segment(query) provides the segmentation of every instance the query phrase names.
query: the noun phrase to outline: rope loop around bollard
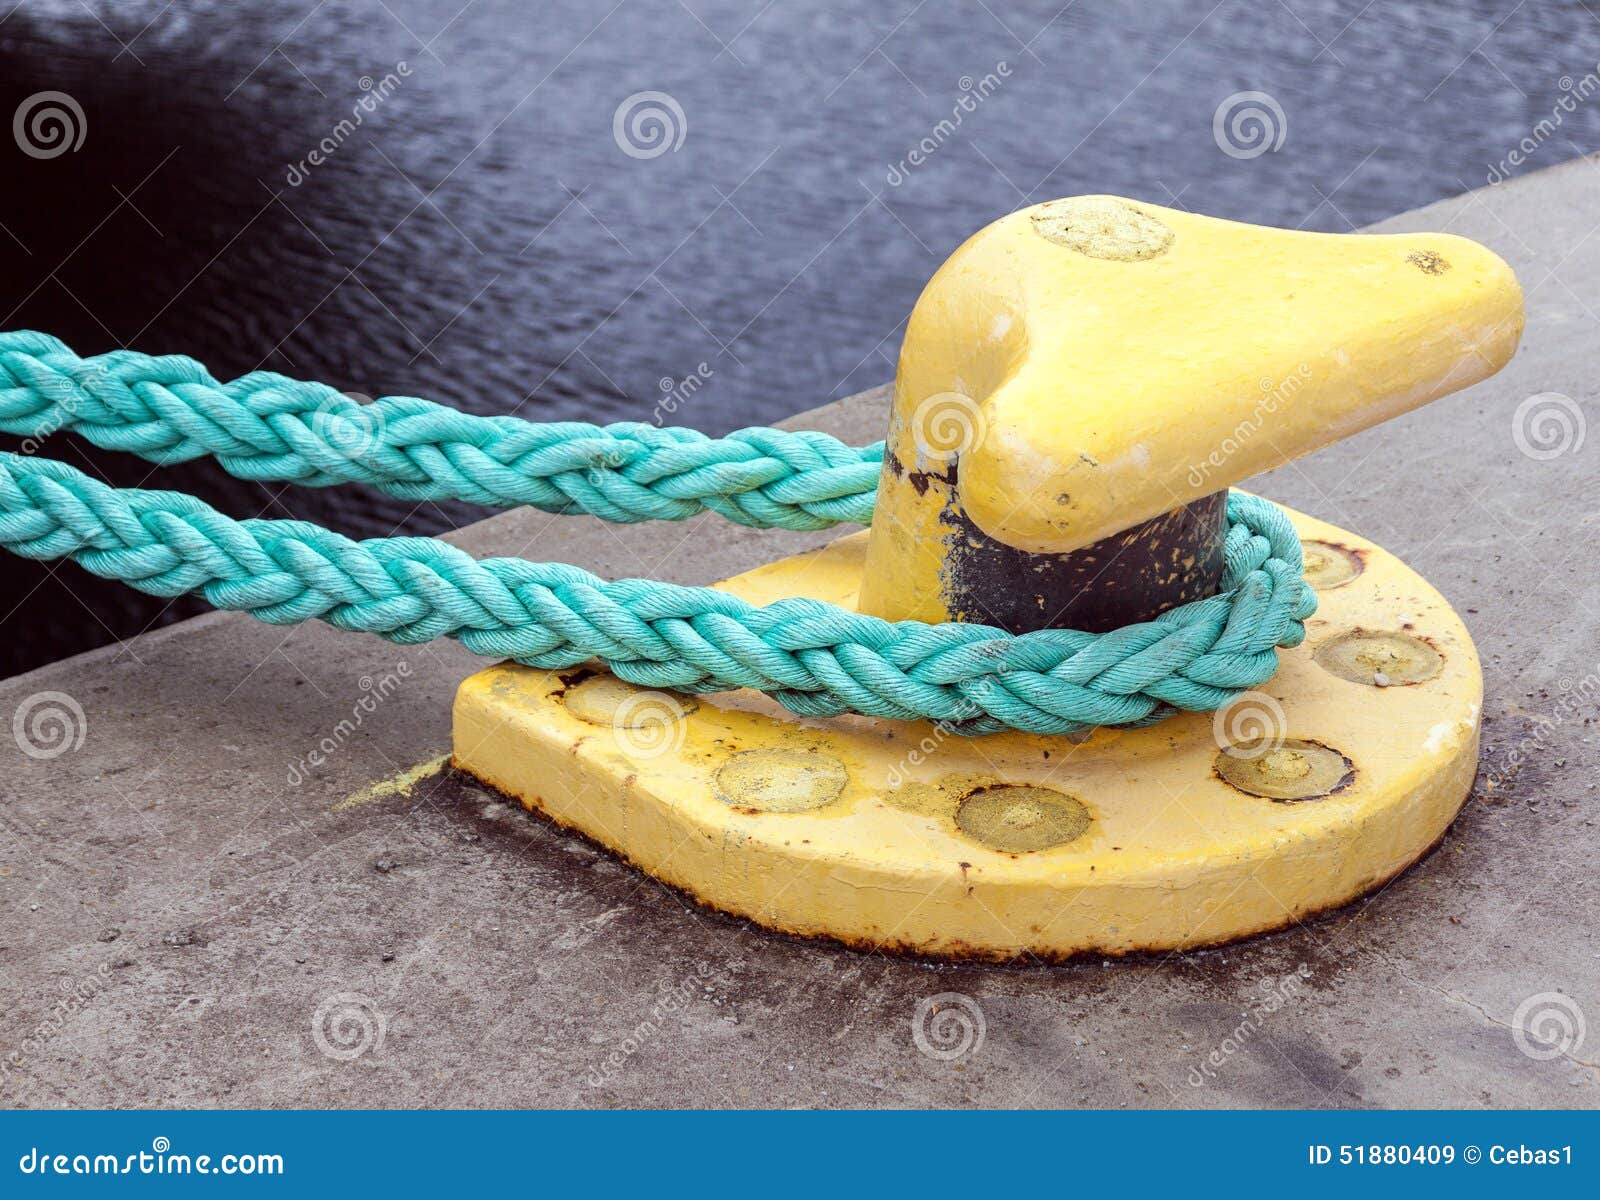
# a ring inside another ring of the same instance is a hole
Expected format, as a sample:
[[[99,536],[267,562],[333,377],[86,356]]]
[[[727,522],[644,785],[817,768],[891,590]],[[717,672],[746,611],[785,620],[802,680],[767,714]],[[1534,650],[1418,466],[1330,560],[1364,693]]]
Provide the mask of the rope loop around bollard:
[[[1279,649],[1300,645],[1316,596],[1303,579],[1300,539],[1283,511],[1256,496],[1230,494],[1222,592],[1104,634],[1052,629],[1014,635],[981,624],[890,622],[805,598],[754,606],[726,592],[634,579],[607,582],[575,566],[472,556],[435,538],[400,537],[353,540],[305,521],[231,519],[185,493],[112,488],[61,462],[0,453],[0,545],[24,558],[70,558],[91,572],[161,597],[196,592],[213,605],[280,625],[315,619],[407,644],[452,636],[474,652],[549,669],[595,660],[637,686],[692,692],[756,688],[797,714],[936,721],[953,733],[1073,733],[1097,726],[1144,726],[1177,710],[1212,711],[1273,677]],[[723,438],[644,425],[537,424],[512,417],[479,417],[406,396],[361,403],[330,388],[259,371],[221,384],[193,359],[122,351],[82,358],[47,334],[0,332],[0,430],[32,440],[68,428],[96,444],[167,464],[209,455],[237,477],[321,485],[359,481],[406,499],[455,499],[589,514],[617,522],[683,518],[708,510],[756,527],[811,529],[869,520],[884,446],[849,447],[825,434],[749,428]]]

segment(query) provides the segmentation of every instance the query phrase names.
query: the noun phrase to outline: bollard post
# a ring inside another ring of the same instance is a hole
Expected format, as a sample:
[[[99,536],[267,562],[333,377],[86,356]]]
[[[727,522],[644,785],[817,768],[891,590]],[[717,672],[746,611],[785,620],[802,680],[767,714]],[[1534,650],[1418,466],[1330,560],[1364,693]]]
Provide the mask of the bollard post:
[[[1018,632],[1046,626],[1109,630],[1215,592],[1222,568],[1222,493],[1232,484],[1480,380],[1507,362],[1521,331],[1520,293],[1507,265],[1481,246],[1451,235],[1330,235],[1260,228],[1100,195],[1045,203],[998,220],[963,244],[928,284],[909,321],[898,369],[888,446],[861,596],[861,610],[891,619],[980,621]]]
[[[1376,889],[1432,848],[1462,806],[1475,775],[1483,681],[1470,634],[1444,598],[1398,558],[1357,534],[1290,511],[1320,607],[1269,683],[1215,712],[1179,713],[1153,724],[1050,737],[1010,731],[969,739],[957,724],[801,718],[756,693],[680,696],[638,688],[598,669],[552,672],[505,664],[467,679],[454,712],[454,764],[558,824],[575,828],[703,904],[790,933],[942,958],[1048,960],[1211,945],[1284,926]],[[1113,630],[1216,592],[1224,558],[1224,495],[1235,483],[1485,378],[1511,358],[1522,327],[1521,293],[1509,268],[1486,248],[1448,234],[1334,235],[1260,228],[1098,195],[1057,201],[1012,213],[971,237],[932,278],[911,316],[901,353],[873,528],[721,583],[752,604],[806,596],[897,621],[987,623],[1015,633],[1046,628]]]

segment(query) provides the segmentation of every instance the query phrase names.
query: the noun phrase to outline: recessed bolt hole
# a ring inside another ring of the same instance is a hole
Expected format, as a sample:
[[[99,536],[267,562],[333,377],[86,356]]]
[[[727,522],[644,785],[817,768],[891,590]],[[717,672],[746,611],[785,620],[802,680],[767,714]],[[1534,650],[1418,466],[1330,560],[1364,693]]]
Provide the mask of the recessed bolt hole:
[[[1320,798],[1347,787],[1354,779],[1353,763],[1340,752],[1320,743],[1305,739],[1286,739],[1275,745],[1258,740],[1228,747],[1220,752],[1215,761],[1215,771],[1224,782],[1248,794],[1281,801],[1298,801]]]
[[[1341,586],[1357,578],[1364,570],[1364,559],[1359,551],[1335,543],[1307,539],[1303,544],[1304,556],[1303,574],[1306,582],[1316,590],[1326,590]]]
[[[825,807],[838,799],[849,779],[848,770],[842,762],[827,754],[789,749],[759,749],[736,752],[716,770],[713,780],[716,797],[732,807],[779,813],[803,812]]]
[[[1086,807],[1076,798],[1049,788],[1021,785],[996,785],[975,789],[963,799],[956,814],[956,824],[961,831],[991,849],[1011,853],[1027,853],[1062,845],[1077,839],[1089,828],[1092,819]]]
[[[1419,683],[1434,678],[1443,668],[1444,658],[1436,648],[1423,639],[1402,632],[1355,629],[1338,635],[1319,646],[1313,656],[1314,660],[1330,673],[1353,682],[1376,687],[1391,687]]]

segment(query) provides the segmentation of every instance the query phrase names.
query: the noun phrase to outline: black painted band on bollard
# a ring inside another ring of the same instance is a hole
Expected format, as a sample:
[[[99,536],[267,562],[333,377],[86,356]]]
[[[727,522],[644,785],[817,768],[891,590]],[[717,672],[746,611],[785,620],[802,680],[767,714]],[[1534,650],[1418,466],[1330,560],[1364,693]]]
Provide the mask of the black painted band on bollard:
[[[1224,563],[1226,491],[1219,491],[1080,549],[1065,553],[1032,553],[1001,543],[979,529],[952,498],[942,517],[953,529],[941,583],[944,603],[955,620],[993,625],[1017,634],[1045,628],[1072,628],[1097,633],[1153,618],[1177,606],[1215,594],[1220,590]]]

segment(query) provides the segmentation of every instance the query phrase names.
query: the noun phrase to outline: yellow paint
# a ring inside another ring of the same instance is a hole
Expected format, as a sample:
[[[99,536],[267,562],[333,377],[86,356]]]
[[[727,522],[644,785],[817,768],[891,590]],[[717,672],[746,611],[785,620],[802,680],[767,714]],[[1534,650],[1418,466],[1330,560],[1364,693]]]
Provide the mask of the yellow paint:
[[[593,672],[493,666],[462,684],[454,711],[454,760],[463,769],[712,906],[777,929],[935,955],[1000,959],[1195,947],[1282,926],[1371,890],[1426,852],[1456,815],[1475,776],[1481,684],[1479,664],[1465,627],[1439,594],[1400,561],[1360,538],[1310,518],[1295,517],[1303,536],[1347,548],[1364,564],[1359,574],[1323,591],[1306,646],[1283,653],[1282,669],[1252,704],[1285,713],[1282,745],[1261,747],[1262,727],[1244,711],[1179,716],[1149,728],[1053,739],[1012,732],[969,741],[929,725],[851,718],[802,720],[752,692],[697,697],[689,704],[612,680],[606,689],[638,694],[608,710],[624,714],[614,727],[595,719]],[[865,534],[771,564],[722,585],[756,603],[799,594],[853,606],[862,575]],[[1317,651],[1356,627],[1422,639],[1439,655],[1439,671],[1409,686],[1380,687],[1342,677],[1318,664]],[[1248,734],[1237,745],[1243,790],[1218,775],[1218,727]],[[643,729],[637,714],[656,713],[656,727]],[[1279,801],[1276,792],[1320,798]],[[567,707],[577,691],[584,716]]]
[[[949,620],[940,581],[952,504],[991,538],[1032,553],[1075,550],[1471,384],[1501,368],[1516,348],[1523,323],[1521,292],[1509,266],[1481,245],[1447,234],[1340,235],[1261,228],[1109,197],[1079,197],[1020,210],[988,226],[962,245],[929,282],[911,317],[900,355],[886,466],[880,486],[861,609],[892,619]]]
[[[439,773],[450,763],[451,755],[444,755],[415,765],[388,778],[378,781],[339,801],[334,805],[332,811],[341,811],[394,795],[410,796],[412,790],[416,784]]]

